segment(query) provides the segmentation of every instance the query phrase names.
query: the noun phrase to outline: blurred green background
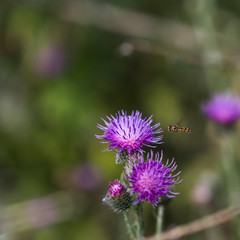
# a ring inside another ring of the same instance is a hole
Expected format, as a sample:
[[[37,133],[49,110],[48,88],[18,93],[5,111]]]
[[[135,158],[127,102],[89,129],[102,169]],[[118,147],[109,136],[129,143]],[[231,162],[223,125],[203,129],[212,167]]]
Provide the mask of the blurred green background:
[[[165,159],[175,157],[184,180],[176,189],[182,193],[166,208],[164,229],[194,220],[204,215],[228,206],[223,188],[224,182],[221,169],[219,137],[213,126],[204,118],[199,107],[212,93],[232,89],[236,92],[240,92],[240,2],[236,0],[209,0],[149,1],[143,0],[99,1],[51,1],[39,0],[7,1],[1,0],[0,5],[0,213],[0,239],[8,240],[17,239],[31,240],[76,239],[102,240],[127,238],[122,216],[114,213],[101,203],[109,182],[119,177],[123,166],[115,165],[114,152],[102,152],[106,147],[93,136],[102,132],[95,125],[102,122],[101,118],[123,109],[128,111],[139,110],[147,117],[153,114],[154,123],[160,122],[164,132],[164,143],[156,150],[164,150]],[[217,228],[184,238],[189,239],[234,239],[231,229],[231,223]],[[154,233],[154,220],[151,206],[147,203],[144,210],[145,218],[145,231],[147,236]],[[167,125],[179,123],[192,129],[192,135],[167,133]],[[235,128],[235,149],[240,139],[239,128]],[[240,152],[237,148],[234,156],[239,159]]]

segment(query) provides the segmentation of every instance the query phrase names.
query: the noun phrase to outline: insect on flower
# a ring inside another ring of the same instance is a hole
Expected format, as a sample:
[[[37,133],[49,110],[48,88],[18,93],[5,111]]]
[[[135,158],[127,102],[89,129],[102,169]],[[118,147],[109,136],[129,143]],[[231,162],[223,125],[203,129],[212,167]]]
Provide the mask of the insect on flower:
[[[168,131],[173,132],[180,132],[191,133],[191,129],[190,128],[182,127],[181,127],[177,124],[173,125],[168,125]]]

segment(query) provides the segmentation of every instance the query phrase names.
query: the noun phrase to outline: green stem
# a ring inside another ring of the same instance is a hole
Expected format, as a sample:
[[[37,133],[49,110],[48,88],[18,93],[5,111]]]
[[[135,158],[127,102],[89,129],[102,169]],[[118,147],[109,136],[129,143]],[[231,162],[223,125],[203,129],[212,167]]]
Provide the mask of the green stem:
[[[225,84],[226,80],[226,73],[222,73],[226,70],[223,68],[216,67],[216,65],[221,63],[222,59],[221,51],[220,50],[218,40],[215,35],[217,35],[214,23],[214,17],[217,11],[217,0],[198,0],[194,1],[188,0],[189,5],[188,10],[193,22],[193,28],[195,32],[196,39],[200,48],[201,59],[203,66],[203,72],[205,76],[206,81],[210,90],[214,91],[217,86]]]
[[[131,224],[129,220],[129,212],[127,211],[128,212],[124,212],[123,214],[125,222],[127,229],[130,239],[134,240],[135,238],[133,230]]]
[[[230,204],[238,203],[240,196],[240,190],[238,173],[236,163],[234,158],[234,154],[232,140],[232,136],[228,134],[227,133],[224,137],[223,135],[222,145],[221,150],[222,148],[222,160],[223,168],[225,173],[225,177],[228,191],[228,200]]]
[[[136,213],[136,240],[141,240],[143,237],[143,226],[144,228],[143,223],[143,205],[144,204],[140,203],[136,206],[136,211],[135,209]]]
[[[228,133],[224,133],[226,134],[222,136],[222,144],[221,148],[222,152],[222,163],[225,174],[225,178],[227,191],[228,203],[231,205],[238,204],[240,199],[240,188],[239,181],[238,170],[236,162],[234,155],[233,144],[233,136]],[[233,224],[237,231],[238,236],[240,239],[240,219],[235,219],[237,220],[234,220]]]
[[[164,206],[162,205],[161,204],[158,208],[157,216],[156,231],[156,235],[158,235],[162,233],[163,220],[164,210]]]

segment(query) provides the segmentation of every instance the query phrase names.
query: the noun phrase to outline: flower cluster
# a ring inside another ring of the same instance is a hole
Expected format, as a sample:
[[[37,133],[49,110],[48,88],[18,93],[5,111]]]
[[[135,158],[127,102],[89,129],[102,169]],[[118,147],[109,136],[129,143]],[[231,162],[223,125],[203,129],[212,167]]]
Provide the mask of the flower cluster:
[[[117,152],[116,158],[124,165],[123,175],[125,176],[125,180],[116,180],[112,183],[109,184],[109,188],[103,202],[112,207],[115,211],[120,212],[127,210],[133,204],[137,204],[145,201],[151,203],[154,208],[156,206],[161,202],[163,197],[168,198],[172,198],[179,193],[172,192],[172,187],[176,184],[182,181],[178,176],[180,172],[173,174],[178,165],[174,162],[174,158],[170,163],[168,159],[165,165],[162,161],[164,156],[161,151],[161,158],[158,152],[154,155],[152,149],[145,158],[146,147],[153,148],[162,143],[162,135],[158,135],[163,132],[159,123],[152,126],[152,116],[144,119],[139,111],[133,112],[129,116],[126,111],[122,111],[113,116],[107,117],[108,121],[102,119],[105,125],[98,124],[97,127],[103,130],[103,135],[96,135],[97,138],[104,140],[103,143],[108,143],[109,145],[107,151],[113,150]]]

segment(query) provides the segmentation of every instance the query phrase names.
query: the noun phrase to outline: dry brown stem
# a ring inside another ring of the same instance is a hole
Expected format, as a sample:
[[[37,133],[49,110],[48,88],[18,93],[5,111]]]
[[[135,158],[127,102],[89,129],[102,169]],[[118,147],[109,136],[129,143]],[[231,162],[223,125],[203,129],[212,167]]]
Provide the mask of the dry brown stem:
[[[178,239],[184,236],[193,234],[216,226],[224,223],[231,220],[237,216],[240,215],[240,205],[236,205],[219,211],[211,215],[206,216],[200,219],[199,219],[187,224],[181,225],[170,230],[164,232],[160,235],[147,238],[145,239],[148,240],[169,240]]]
[[[191,64],[202,64],[199,52],[201,44],[196,36],[196,32],[204,39],[211,39],[213,38],[225,43],[224,45],[229,47],[231,52],[237,52],[229,42],[233,42],[228,37],[220,33],[214,33],[210,34],[199,28],[197,29],[185,24],[170,20],[166,20],[148,15],[146,14],[124,9],[105,3],[99,4],[89,1],[72,1],[58,8],[57,14],[59,18],[65,21],[87,26],[90,25],[112,32],[121,34],[126,36],[134,41],[136,40],[135,50],[146,53],[163,56],[173,60],[178,59],[182,60]],[[220,58],[211,61],[209,64],[213,64],[222,67],[227,67],[232,66],[236,68],[240,68],[239,55],[230,56],[226,53],[219,52]],[[145,39],[148,43],[147,47],[137,42]]]

